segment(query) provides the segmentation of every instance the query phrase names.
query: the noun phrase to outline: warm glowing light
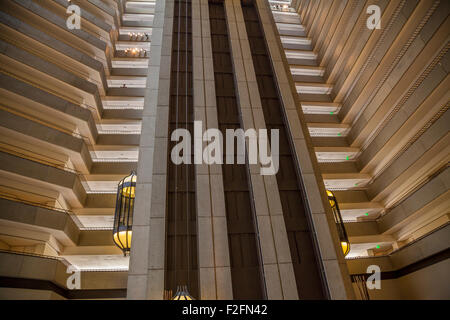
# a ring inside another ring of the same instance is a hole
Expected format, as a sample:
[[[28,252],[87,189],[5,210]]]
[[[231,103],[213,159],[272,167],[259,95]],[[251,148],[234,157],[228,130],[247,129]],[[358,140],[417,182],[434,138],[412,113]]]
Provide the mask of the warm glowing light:
[[[342,240],[341,245],[343,252],[344,256],[345,256],[349,253],[350,249],[350,243],[343,241]]]
[[[127,197],[134,198],[135,198],[135,186],[133,186],[132,184],[136,185],[135,184],[137,180],[137,176],[133,175],[131,178],[130,176],[126,178],[119,184],[119,189],[122,185],[123,186],[122,190],[122,194]]]
[[[175,295],[172,299],[173,300],[194,300],[194,299],[189,293],[187,289],[187,286],[178,286],[177,289],[177,291]]]
[[[113,242],[122,250],[125,256],[130,251],[131,247],[132,233],[133,217],[135,198],[136,181],[137,181],[136,173],[133,170],[130,175],[121,180],[118,185],[116,202],[112,235],[113,235]]]
[[[113,236],[114,241],[119,248],[122,249],[129,249],[131,245],[132,235],[132,231],[130,230],[128,231],[122,231],[114,233]]]
[[[334,199],[334,195],[331,191],[327,190],[326,190],[329,202],[332,208],[334,208],[336,205],[336,203]]]

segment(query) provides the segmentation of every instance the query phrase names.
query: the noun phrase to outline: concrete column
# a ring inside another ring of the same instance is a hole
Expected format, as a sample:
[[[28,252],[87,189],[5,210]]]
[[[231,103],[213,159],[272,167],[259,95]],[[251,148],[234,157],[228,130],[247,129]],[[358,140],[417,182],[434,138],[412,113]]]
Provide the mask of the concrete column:
[[[261,249],[264,277],[268,299],[298,299],[295,277],[292,263],[279,192],[275,176],[263,176],[260,172],[260,165],[250,165],[250,178],[254,201],[258,231],[258,237]],[[229,28],[233,62],[236,75],[236,86],[238,93],[238,100],[241,111],[244,130],[251,129],[265,129],[265,122],[255,74],[240,1],[234,0],[225,2],[227,17]]]
[[[281,42],[268,3],[263,0],[256,0],[257,7],[260,17],[268,47],[269,54],[273,63],[274,75],[277,81],[280,92],[280,96],[287,120],[288,125],[294,144],[294,154],[300,170],[307,197],[307,204],[312,215],[312,226],[321,256],[321,260],[331,299],[353,299],[354,295],[346,263],[343,256],[333,216],[326,196],[325,189],[307,127],[303,117],[297,92],[292,78],[289,74],[289,66],[283,52]]]
[[[199,256],[199,275],[201,299],[233,299],[227,229],[222,171],[221,165],[211,165],[201,164],[196,166],[196,185]],[[192,0],[192,7],[193,66],[194,83],[194,120],[203,122],[203,130],[211,128],[218,129],[217,113],[211,41],[209,19],[208,0]],[[202,142],[203,147],[207,144]]]
[[[134,213],[132,246],[130,260],[127,295],[127,299],[163,299],[164,293],[166,201],[168,126],[170,91],[171,48],[172,40],[173,16],[174,0],[156,0],[151,46],[142,124],[142,130],[139,149],[139,163],[137,173],[137,180],[136,201]]]

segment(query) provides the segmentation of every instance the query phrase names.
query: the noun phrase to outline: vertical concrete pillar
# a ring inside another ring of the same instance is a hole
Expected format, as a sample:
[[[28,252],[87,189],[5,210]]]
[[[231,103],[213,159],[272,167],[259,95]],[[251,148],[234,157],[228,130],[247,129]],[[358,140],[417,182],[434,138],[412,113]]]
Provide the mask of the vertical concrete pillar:
[[[165,244],[167,159],[169,102],[170,98],[170,80],[172,33],[173,23],[173,0],[157,0],[155,7],[155,17],[153,23],[151,39],[150,59],[148,71],[139,152],[139,161],[137,173],[136,201],[135,205],[133,227],[133,234],[127,290],[127,299],[164,299]]]
[[[268,299],[298,299],[298,295],[287,235],[278,188],[275,176],[263,176],[260,172],[260,165],[250,165],[250,177],[255,207],[259,243],[260,243],[264,276]],[[234,68],[236,75],[236,85],[244,130],[253,129],[265,129],[265,123],[253,63],[240,1],[234,0],[232,1],[225,1],[226,11],[229,29]]]
[[[222,170],[220,165],[197,164],[196,169],[196,184],[199,255],[199,274],[201,299],[233,299],[228,242]],[[218,129],[215,89],[209,17],[208,0],[192,0],[193,67],[194,105],[194,120],[202,122],[203,126],[202,131],[211,128]],[[207,144],[200,141],[203,147]]]
[[[288,73],[290,69],[282,49],[282,45],[268,3],[263,0],[256,0],[257,8],[259,13],[274,71],[280,92],[280,96],[293,142],[295,155],[300,171],[307,197],[307,204],[312,215],[312,226],[321,257],[321,261],[330,296],[333,299],[354,299],[354,294],[346,263],[343,256],[333,216],[326,195],[325,189],[316,158],[304,119],[295,85],[291,77]]]

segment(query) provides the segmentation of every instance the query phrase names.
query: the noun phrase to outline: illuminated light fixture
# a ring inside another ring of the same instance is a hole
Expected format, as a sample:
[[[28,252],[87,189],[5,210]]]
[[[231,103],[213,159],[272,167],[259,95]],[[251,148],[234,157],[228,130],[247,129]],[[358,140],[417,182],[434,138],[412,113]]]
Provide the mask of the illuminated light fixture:
[[[345,256],[349,253],[350,249],[350,244],[345,228],[339,208],[336,197],[335,196],[331,191],[327,190],[326,189],[328,199],[334,216],[338,231],[338,233],[340,241],[344,256]]]
[[[195,300],[189,293],[187,287],[188,286],[178,286],[177,289],[177,291],[175,295],[172,299],[173,300]]]
[[[113,240],[116,246],[118,246],[123,252],[125,257],[130,250],[132,238],[133,210],[134,211],[135,194],[137,177],[135,172],[133,171],[130,175],[121,180],[118,185],[113,230]]]
[[[349,252],[350,250],[350,243],[348,242],[343,241],[343,243],[341,240],[341,246],[345,257]]]

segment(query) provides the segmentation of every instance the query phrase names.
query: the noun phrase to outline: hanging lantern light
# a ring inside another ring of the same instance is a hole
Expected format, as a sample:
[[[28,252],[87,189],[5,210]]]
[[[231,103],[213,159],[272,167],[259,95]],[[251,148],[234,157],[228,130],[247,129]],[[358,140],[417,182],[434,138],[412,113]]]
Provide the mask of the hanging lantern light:
[[[194,300],[194,298],[190,295],[188,291],[187,286],[177,286],[177,291],[175,295],[172,299],[173,300]]]
[[[135,198],[135,193],[137,177],[135,172],[133,171],[130,175],[121,180],[118,185],[114,220],[113,231],[113,242],[122,250],[125,256],[130,251],[132,235],[133,214]]]
[[[350,244],[348,238],[339,208],[337,201],[335,196],[331,191],[327,190],[327,194],[330,205],[332,209],[333,213],[337,226],[339,237],[344,255],[345,256],[349,253],[350,249]]]

